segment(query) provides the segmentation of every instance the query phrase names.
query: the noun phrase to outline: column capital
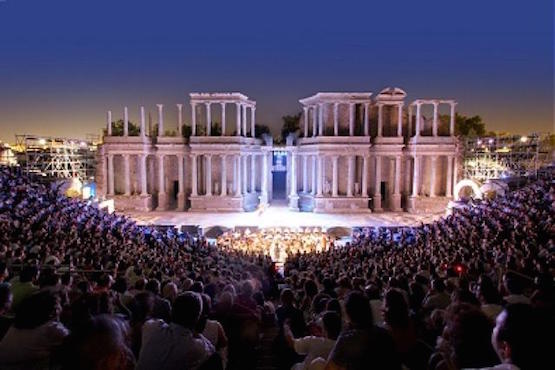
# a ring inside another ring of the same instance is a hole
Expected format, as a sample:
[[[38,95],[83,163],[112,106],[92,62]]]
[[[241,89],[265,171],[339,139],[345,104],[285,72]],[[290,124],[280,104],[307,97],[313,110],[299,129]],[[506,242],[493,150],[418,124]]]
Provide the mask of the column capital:
[[[438,101],[433,101],[432,104],[435,108],[436,107],[440,104]]]
[[[156,106],[157,106],[159,110],[163,108],[164,106],[164,104],[156,104]]]
[[[220,105],[223,107],[227,104],[224,100],[224,102],[220,102]]]
[[[176,105],[178,109],[181,109],[183,106],[183,104],[179,103],[176,104]]]

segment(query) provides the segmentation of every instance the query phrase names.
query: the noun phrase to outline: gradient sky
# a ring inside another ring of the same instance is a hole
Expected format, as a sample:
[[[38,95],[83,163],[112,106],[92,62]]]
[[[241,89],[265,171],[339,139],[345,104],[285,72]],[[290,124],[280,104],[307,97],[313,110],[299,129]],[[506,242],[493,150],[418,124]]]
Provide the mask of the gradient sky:
[[[15,133],[83,137],[87,133],[101,133],[107,108],[114,110],[114,118],[120,118],[123,105],[129,105],[131,119],[137,122],[137,106],[144,103],[154,115],[156,102],[172,105],[165,122],[175,120],[174,103],[188,103],[188,92],[241,91],[257,101],[257,121],[277,129],[282,126],[280,116],[300,111],[298,99],[320,91],[378,91],[385,86],[399,86],[407,91],[409,98],[454,98],[460,103],[457,108],[462,114],[482,116],[490,129],[521,133],[554,131],[553,92],[554,9],[552,0],[518,1],[509,0],[425,1],[263,1],[94,0],[0,0],[0,140],[13,142]],[[187,109],[186,123],[191,119]]]

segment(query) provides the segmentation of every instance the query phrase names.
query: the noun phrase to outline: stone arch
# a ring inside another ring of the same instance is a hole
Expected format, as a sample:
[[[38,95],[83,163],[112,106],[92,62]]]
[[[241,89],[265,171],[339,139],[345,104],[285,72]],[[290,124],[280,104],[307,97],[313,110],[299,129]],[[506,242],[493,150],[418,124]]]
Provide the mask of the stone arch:
[[[454,197],[455,201],[461,200],[460,199],[460,195],[459,195],[461,190],[466,187],[470,187],[472,190],[475,198],[478,199],[482,199],[482,193],[479,186],[475,181],[468,179],[463,179],[456,184],[454,188]]]

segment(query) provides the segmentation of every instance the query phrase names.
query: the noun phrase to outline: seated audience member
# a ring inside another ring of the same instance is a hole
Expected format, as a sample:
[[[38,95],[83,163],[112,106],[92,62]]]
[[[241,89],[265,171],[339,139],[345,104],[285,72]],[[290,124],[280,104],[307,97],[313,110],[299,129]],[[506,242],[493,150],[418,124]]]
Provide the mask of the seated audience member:
[[[356,291],[351,293],[346,297],[345,308],[349,324],[349,327],[340,334],[335,345],[330,354],[325,369],[330,370],[342,369],[351,370],[359,370],[371,368],[387,370],[401,370],[401,364],[395,349],[395,345],[390,335],[385,330],[374,325],[370,305],[368,299],[361,293]]]
[[[202,334],[207,339],[210,341],[222,359],[223,367],[225,368],[227,357],[227,351],[228,339],[222,326],[218,321],[209,319],[211,312],[211,298],[206,294],[201,294],[203,306],[201,316],[197,325],[197,332]]]
[[[493,367],[492,369],[499,370],[521,370],[544,369],[550,368],[553,363],[552,357],[553,345],[552,335],[554,329],[553,318],[545,316],[540,314],[528,304],[515,304],[507,306],[498,316],[492,333],[491,340],[494,348],[502,364]]]
[[[126,342],[125,333],[122,327],[125,323],[119,322],[108,315],[99,315],[85,322],[73,329],[72,333],[65,339],[59,353],[60,361],[62,370],[133,370],[135,365],[134,357]]]
[[[0,340],[2,339],[9,328],[13,322],[13,317],[7,315],[10,311],[11,306],[13,297],[10,288],[9,284],[5,283],[0,283]]]
[[[497,315],[501,312],[503,308],[500,304],[501,303],[501,299],[494,285],[491,281],[487,276],[481,276],[477,289],[477,293],[476,293],[481,305],[481,309],[484,313],[492,322],[496,319]]]
[[[423,308],[430,311],[434,309],[445,309],[450,303],[450,297],[445,290],[445,286],[443,280],[439,279],[433,279],[431,285],[431,289],[428,293],[423,302]]]
[[[167,323],[159,319],[150,320],[145,323],[142,332],[142,344],[136,370],[158,370],[189,369],[193,370],[200,369],[203,364],[208,361],[215,352],[215,348],[204,336],[195,334],[195,329],[202,311],[202,300],[199,294],[192,292],[187,292],[178,296],[174,302],[171,323]]]
[[[306,356],[303,362],[295,364],[291,369],[294,370],[314,370],[323,369],[329,354],[335,344],[338,337],[341,331],[341,317],[335,312],[331,311],[327,311],[322,314],[323,333],[323,337],[309,336],[295,339],[289,326],[286,323],[284,329],[285,338],[288,344],[294,349],[297,354]]]
[[[59,298],[55,295],[48,291],[36,293],[24,299],[17,308],[14,322],[0,342],[0,369],[43,369],[48,368],[53,353],[69,333],[67,329],[59,320],[59,315],[61,310]]]
[[[504,288],[507,293],[503,298],[504,304],[514,304],[519,303],[530,304],[531,302],[529,298],[523,294],[523,289],[521,281],[519,277],[515,273],[511,272],[507,272],[503,277],[503,284]]]
[[[20,302],[27,297],[39,291],[39,287],[34,284],[38,279],[39,271],[36,265],[32,264],[33,265],[25,265],[20,273],[18,278],[17,276],[10,281],[12,294],[13,294],[12,312],[15,312]]]
[[[491,334],[492,326],[490,321],[480,309],[472,305],[465,303],[450,305],[447,315],[442,341],[440,341],[440,353],[433,354],[430,365],[430,368],[437,370],[443,370],[473,368],[479,368],[494,365],[497,361],[495,353],[491,343]]]

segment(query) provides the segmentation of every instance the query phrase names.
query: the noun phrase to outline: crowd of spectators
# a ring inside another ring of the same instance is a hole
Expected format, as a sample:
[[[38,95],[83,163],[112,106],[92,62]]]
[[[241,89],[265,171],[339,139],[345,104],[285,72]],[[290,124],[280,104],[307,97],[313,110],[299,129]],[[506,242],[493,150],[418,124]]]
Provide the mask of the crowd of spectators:
[[[504,196],[488,200],[431,224],[403,230],[396,234],[386,228],[364,228],[344,247],[290,256],[285,265],[284,277],[277,273],[269,257],[222,248],[187,234],[141,226],[125,216],[108,213],[87,202],[63,196],[55,184],[42,184],[15,168],[0,168],[0,369],[254,369],[260,366],[261,334],[275,333],[272,339],[272,366],[279,369],[461,369],[465,368],[526,369],[550,369],[554,307],[553,213],[555,188],[550,182],[535,181]]]

